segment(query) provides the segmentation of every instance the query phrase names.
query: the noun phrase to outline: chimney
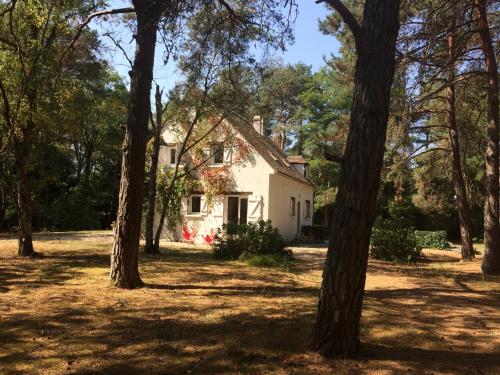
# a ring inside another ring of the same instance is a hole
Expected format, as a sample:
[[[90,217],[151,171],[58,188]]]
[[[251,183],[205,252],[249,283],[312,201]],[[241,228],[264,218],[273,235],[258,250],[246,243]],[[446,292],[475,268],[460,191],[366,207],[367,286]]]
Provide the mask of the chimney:
[[[281,132],[274,130],[271,138],[275,145],[280,151],[284,151],[284,144],[283,137],[281,133]]]
[[[260,134],[263,135],[263,122],[261,117],[257,115],[253,117],[253,126],[256,131]]]

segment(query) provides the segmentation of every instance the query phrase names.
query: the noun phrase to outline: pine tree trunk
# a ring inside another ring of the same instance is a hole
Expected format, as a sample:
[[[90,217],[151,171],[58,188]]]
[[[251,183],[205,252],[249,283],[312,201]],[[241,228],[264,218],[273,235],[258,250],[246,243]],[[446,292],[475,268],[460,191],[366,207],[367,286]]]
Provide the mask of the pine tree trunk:
[[[150,106],[150,95],[154,61],[157,26],[160,11],[144,1],[137,0],[133,2],[137,17],[136,50],[134,64],[130,73],[131,79],[131,86],[128,107],[128,118],[123,150],[118,212],[114,234],[114,241],[111,258],[111,271],[110,275],[111,283],[117,287],[130,289],[142,286],[138,268],[138,256],[144,187],[145,163],[145,156]]]
[[[314,331],[314,348],[321,354],[328,357],[351,357],[357,353],[359,346],[359,329],[366,275],[370,235],[376,212],[376,199],[380,181],[380,175],[383,162],[384,148],[389,110],[389,100],[395,65],[395,44],[399,26],[399,0],[366,0],[363,17],[361,45],[357,47],[358,53],[355,72],[355,83],[349,135],[341,167],[340,181],[333,216],[328,250],[323,273],[323,280],[320,293],[317,318]]]
[[[500,243],[499,200],[499,116],[498,109],[499,105],[498,88],[498,67],[489,28],[486,9],[486,2],[483,0],[472,0],[476,10],[476,16],[478,29],[486,65],[488,81],[488,112],[487,135],[487,146],[485,156],[485,190],[484,213],[484,239],[485,251],[482,266],[482,270],[484,274],[495,275],[500,274]]]
[[[456,28],[455,19],[453,18],[450,23],[450,27],[448,31],[448,69],[447,78],[448,82],[447,91],[447,119],[452,155],[452,176],[455,192],[457,209],[459,214],[460,231],[461,239],[461,251],[462,259],[466,260],[470,260],[474,258],[474,252],[472,238],[472,222],[469,204],[467,198],[465,183],[462,172],[460,144],[456,119],[456,108],[455,71],[456,58],[455,55],[455,38]]]
[[[29,186],[28,173],[28,150],[30,139],[30,130],[25,130],[23,133],[23,140],[16,141],[15,150],[15,161],[17,196],[18,218],[18,256],[34,256],[35,254],[32,241],[32,207],[31,194]]]
[[[159,247],[161,236],[161,235],[165,222],[166,215],[168,207],[166,203],[164,203],[169,201],[169,197],[171,193],[171,187],[170,187],[166,194],[166,196],[163,200],[163,202],[162,209],[160,214],[158,227],[157,227],[154,240],[153,247],[155,248],[154,252],[155,251],[159,252]]]
[[[156,104],[156,124],[154,129],[153,144],[153,148],[151,158],[151,166],[149,172],[149,180],[146,206],[147,204],[145,226],[145,245],[144,252],[152,254],[159,254],[159,246],[155,246],[154,237],[154,220],[156,204],[157,180],[157,171],[161,139],[162,121],[162,114],[163,110],[161,100],[161,93],[158,85],[156,85],[156,92],[155,96]]]

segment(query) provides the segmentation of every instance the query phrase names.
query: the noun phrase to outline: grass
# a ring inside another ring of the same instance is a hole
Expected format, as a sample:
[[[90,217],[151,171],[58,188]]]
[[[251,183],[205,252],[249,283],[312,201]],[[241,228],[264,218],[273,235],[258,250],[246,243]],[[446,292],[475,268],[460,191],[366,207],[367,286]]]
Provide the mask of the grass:
[[[258,254],[246,253],[244,252],[239,258],[239,260],[251,266],[258,267],[267,267],[271,268],[274,267],[289,271],[293,269],[295,263],[293,257],[286,256],[277,254]]]
[[[325,248],[294,248],[294,273],[278,268],[261,268],[237,261],[218,261],[212,258],[208,247],[164,243],[161,256],[140,255],[140,270],[146,287],[128,292],[107,285],[111,240],[110,233],[84,233],[38,234],[35,243],[36,250],[45,254],[42,259],[21,259],[16,256],[16,240],[3,237],[0,241],[0,374],[372,374],[500,374],[500,282],[498,278],[483,279],[480,273],[480,259],[465,263],[460,262],[456,252],[425,250],[426,261],[412,266],[370,260],[361,330],[364,346],[357,360],[325,360],[311,351],[311,339]]]

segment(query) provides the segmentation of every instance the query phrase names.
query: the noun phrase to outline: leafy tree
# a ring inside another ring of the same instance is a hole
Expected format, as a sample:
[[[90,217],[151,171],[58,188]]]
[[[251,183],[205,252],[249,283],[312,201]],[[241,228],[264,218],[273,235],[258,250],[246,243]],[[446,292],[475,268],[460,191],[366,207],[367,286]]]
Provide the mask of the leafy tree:
[[[38,133],[44,129],[50,116],[57,80],[62,71],[63,64],[58,63],[65,42],[72,28],[69,20],[76,14],[83,14],[96,5],[95,1],[63,2],[17,1],[13,0],[0,4],[0,93],[2,100],[2,120],[1,125],[6,136],[2,139],[4,143],[1,148],[5,151],[8,147],[11,153],[16,184],[16,205],[19,221],[19,256],[35,256],[32,241],[32,217],[33,213],[32,190],[29,172]]]
[[[262,71],[261,76],[257,84],[256,101],[254,105],[254,112],[263,118],[265,131],[269,135],[274,139],[279,148],[283,151],[294,143],[294,152],[301,153],[301,145],[303,137],[302,124],[299,116],[297,116],[300,106],[300,96],[306,88],[312,77],[310,66],[300,64],[284,66],[280,64],[276,64],[266,67]]]

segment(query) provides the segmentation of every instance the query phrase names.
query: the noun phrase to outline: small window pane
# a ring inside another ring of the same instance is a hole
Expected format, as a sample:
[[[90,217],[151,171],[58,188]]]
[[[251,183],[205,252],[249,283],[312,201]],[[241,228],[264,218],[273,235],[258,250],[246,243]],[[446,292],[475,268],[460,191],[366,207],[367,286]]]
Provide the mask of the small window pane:
[[[176,150],[175,148],[171,148],[170,151],[170,164],[176,164]]]
[[[212,151],[214,158],[214,162],[215,164],[219,164],[223,163],[224,149],[221,144],[216,146],[214,146]]]
[[[191,201],[191,212],[194,213],[199,213],[201,210],[201,197],[199,196],[192,196]]]

